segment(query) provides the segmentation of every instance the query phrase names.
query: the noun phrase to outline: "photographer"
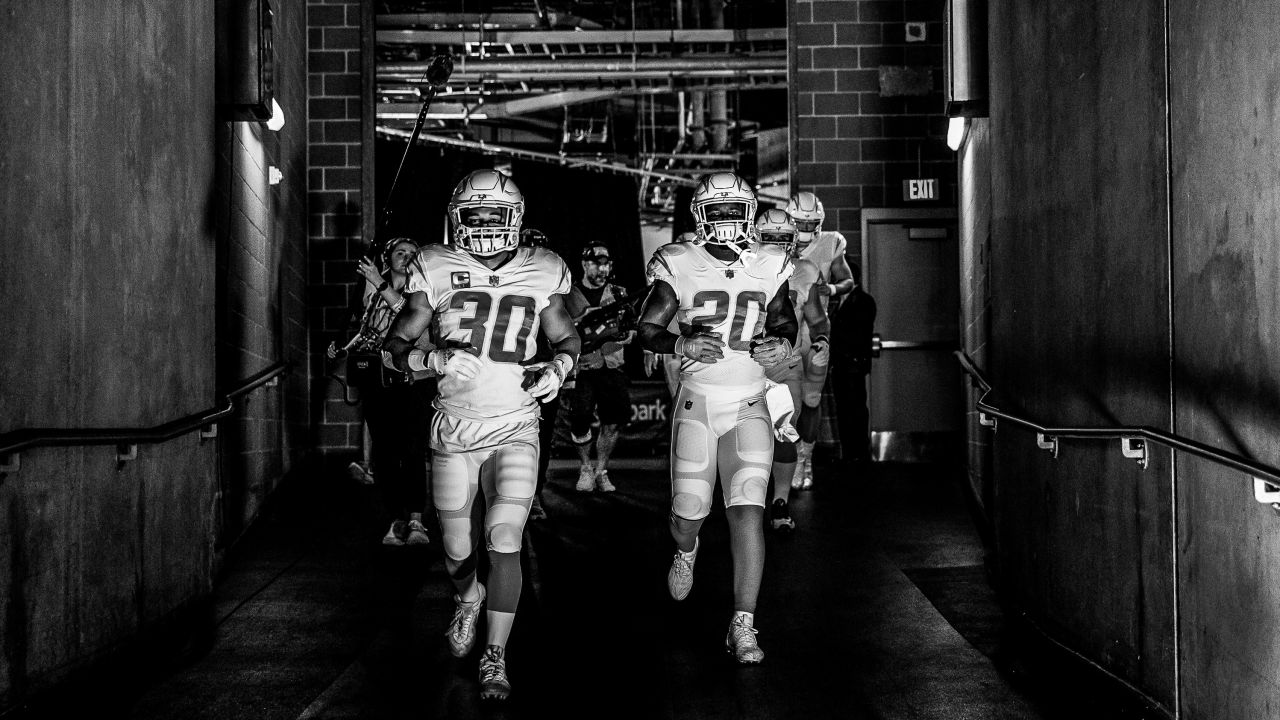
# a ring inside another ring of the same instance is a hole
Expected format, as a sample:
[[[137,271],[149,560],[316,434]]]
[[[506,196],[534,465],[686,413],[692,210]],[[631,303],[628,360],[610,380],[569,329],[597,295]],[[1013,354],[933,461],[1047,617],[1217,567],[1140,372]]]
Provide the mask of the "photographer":
[[[379,258],[386,269],[385,276],[368,256],[357,262],[356,272],[365,280],[360,326],[354,337],[341,349],[331,343],[326,354],[331,359],[347,357],[347,381],[358,389],[370,440],[374,475],[391,525],[381,543],[392,546],[429,544],[429,538],[421,517],[426,504],[427,437],[430,426],[435,383],[426,379],[416,380],[388,366],[380,347],[395,317],[404,305],[409,264],[418,252],[418,245],[408,238],[393,238],[387,242]]]
[[[583,277],[573,287],[565,301],[566,308],[578,327],[584,344],[575,386],[569,401],[571,437],[578,449],[581,465],[576,490],[583,492],[611,492],[616,489],[608,477],[607,465],[617,440],[620,426],[630,420],[629,380],[623,371],[623,346],[635,337],[635,329],[624,329],[597,347],[591,348],[589,338],[597,335],[592,318],[592,311],[614,307],[627,298],[626,289],[608,282],[612,271],[612,261],[608,247],[598,242],[589,242],[582,251]],[[595,413],[599,416],[600,430],[595,440],[596,462],[591,461],[592,431]],[[604,323],[612,327],[613,323],[606,319]]]

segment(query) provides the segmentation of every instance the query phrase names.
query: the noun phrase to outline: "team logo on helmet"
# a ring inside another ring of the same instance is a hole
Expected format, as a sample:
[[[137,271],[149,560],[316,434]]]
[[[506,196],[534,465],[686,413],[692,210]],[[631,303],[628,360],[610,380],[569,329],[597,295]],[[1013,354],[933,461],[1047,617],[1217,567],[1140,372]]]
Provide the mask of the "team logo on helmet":
[[[453,193],[448,208],[453,242],[462,249],[479,256],[488,256],[516,248],[519,244],[521,224],[525,205],[523,195],[510,177],[497,170],[476,170],[460,180]]]

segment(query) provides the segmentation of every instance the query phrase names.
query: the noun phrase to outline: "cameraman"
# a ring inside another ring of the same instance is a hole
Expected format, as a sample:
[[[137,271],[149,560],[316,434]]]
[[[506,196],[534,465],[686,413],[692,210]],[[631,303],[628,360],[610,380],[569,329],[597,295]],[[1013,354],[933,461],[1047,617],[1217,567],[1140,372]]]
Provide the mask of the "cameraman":
[[[569,398],[571,439],[578,448],[581,464],[576,490],[583,492],[611,492],[616,489],[607,476],[607,463],[616,443],[620,425],[629,421],[631,409],[627,377],[621,368],[623,364],[623,346],[635,337],[635,329],[627,329],[619,336],[591,350],[585,340],[579,362],[575,388]],[[591,311],[615,305],[627,297],[626,289],[608,282],[612,271],[612,261],[608,247],[599,242],[588,242],[582,253],[583,277],[573,287],[565,301],[566,308],[577,326]],[[599,416],[600,430],[596,440],[596,463],[591,462],[592,429],[596,412]]]

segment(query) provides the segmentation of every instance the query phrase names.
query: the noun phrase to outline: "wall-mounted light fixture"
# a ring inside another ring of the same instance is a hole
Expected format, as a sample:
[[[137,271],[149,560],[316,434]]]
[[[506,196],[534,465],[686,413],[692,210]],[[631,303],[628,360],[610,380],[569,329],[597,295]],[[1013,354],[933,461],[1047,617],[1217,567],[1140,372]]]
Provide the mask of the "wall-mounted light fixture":
[[[285,124],[285,116],[283,110],[274,98],[271,100],[272,114],[266,121],[266,127],[272,131],[278,131],[282,129]]]
[[[951,117],[949,121],[947,135],[947,145],[953,151],[958,151],[963,144],[968,131],[969,119],[964,117]]]
[[[986,117],[988,113],[988,77],[987,0],[947,0],[945,11],[945,72],[946,114],[950,117]]]

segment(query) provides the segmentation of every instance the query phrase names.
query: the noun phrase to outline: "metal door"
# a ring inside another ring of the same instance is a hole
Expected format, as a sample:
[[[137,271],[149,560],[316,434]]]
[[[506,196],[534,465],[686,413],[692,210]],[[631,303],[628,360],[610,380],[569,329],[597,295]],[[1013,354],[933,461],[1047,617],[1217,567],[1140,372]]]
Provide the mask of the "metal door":
[[[952,353],[959,345],[959,249],[954,209],[865,209],[862,214],[862,236],[865,288],[877,302],[876,334],[880,351],[872,363],[868,390],[872,459],[917,462],[955,459],[961,453],[963,420],[961,369]]]

